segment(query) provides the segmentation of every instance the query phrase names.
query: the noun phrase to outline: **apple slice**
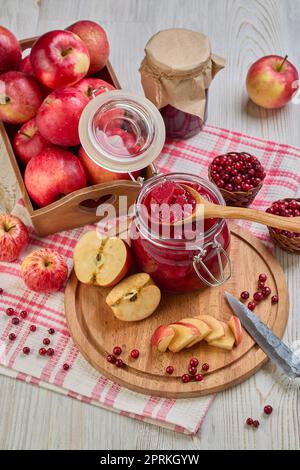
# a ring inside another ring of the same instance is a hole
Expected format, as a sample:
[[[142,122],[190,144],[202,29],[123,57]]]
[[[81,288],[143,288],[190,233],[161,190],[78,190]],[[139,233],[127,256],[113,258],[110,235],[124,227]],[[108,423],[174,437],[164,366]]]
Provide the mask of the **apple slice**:
[[[214,317],[210,315],[200,315],[196,317],[205,322],[212,330],[212,332],[207,335],[205,339],[205,341],[210,342],[218,339],[224,336],[225,333],[224,330],[222,323]]]
[[[224,336],[218,339],[213,340],[208,343],[210,346],[214,346],[223,349],[228,350],[232,350],[235,342],[235,338],[229,326],[224,323],[223,324],[225,334]]]
[[[168,347],[169,350],[173,352],[178,352],[189,345],[195,339],[200,337],[200,333],[197,327],[196,328],[193,324],[187,323],[178,322],[168,325],[175,331],[175,335]]]
[[[117,318],[124,321],[138,321],[148,317],[156,310],[160,302],[161,296],[160,289],[155,285],[148,273],[138,273],[126,278],[113,288],[106,298],[106,302],[112,309]]]
[[[239,318],[234,315],[232,315],[230,319],[227,323],[233,334],[235,338],[235,346],[237,346],[241,343],[242,339],[243,333],[242,327]]]
[[[190,343],[185,347],[189,348],[193,346],[197,343],[204,339],[207,335],[213,331],[211,327],[208,326],[208,324],[198,318],[185,318],[180,321],[180,323],[185,323],[194,325],[198,330],[200,334],[200,336],[196,338]]]
[[[156,346],[159,352],[165,352],[167,349],[170,343],[175,335],[175,331],[172,327],[168,326],[160,325],[154,332],[152,336],[151,341],[152,346]]]
[[[75,248],[73,257],[74,261],[74,267],[77,278],[83,283],[109,287],[115,285],[124,278],[131,266],[131,255],[129,247],[124,241],[116,237],[102,237],[95,231],[89,231],[82,236],[78,242]]]

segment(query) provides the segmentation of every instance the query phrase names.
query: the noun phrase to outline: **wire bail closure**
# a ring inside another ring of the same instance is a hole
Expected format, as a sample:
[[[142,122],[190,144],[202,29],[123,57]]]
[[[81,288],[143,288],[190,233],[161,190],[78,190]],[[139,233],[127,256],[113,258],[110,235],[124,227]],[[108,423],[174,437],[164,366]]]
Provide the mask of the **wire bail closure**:
[[[232,272],[232,268],[231,261],[228,254],[220,244],[215,236],[213,241],[209,242],[199,249],[199,253],[194,257],[193,264],[194,269],[200,280],[207,285],[211,287],[215,287],[220,286],[226,282],[231,278]],[[207,267],[203,260],[203,259],[207,253],[207,247],[211,246],[216,249],[220,271],[220,278],[219,281]],[[205,279],[201,274],[198,268],[198,264],[202,265],[201,266],[211,279],[212,281]],[[224,255],[228,264],[228,274],[226,275],[224,271],[221,255]]]

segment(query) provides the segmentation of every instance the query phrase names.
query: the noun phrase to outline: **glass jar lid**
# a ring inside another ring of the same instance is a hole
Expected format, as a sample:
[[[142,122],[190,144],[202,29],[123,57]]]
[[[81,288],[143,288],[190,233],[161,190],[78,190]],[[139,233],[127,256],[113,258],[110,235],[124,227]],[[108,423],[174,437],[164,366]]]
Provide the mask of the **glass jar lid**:
[[[163,120],[158,110],[147,98],[122,90],[112,90],[93,98],[83,111],[79,124],[79,135],[82,146],[91,159],[100,166],[108,170],[118,173],[131,172],[143,169],[152,163],[160,153],[165,141],[165,128]]]

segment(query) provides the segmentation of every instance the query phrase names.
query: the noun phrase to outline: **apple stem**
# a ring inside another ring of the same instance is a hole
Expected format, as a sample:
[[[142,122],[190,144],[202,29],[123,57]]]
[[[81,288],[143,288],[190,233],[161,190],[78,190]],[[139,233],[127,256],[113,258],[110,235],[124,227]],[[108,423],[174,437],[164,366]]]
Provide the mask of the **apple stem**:
[[[287,56],[286,54],[282,62],[279,66],[277,70],[279,71],[277,72],[281,72],[284,64],[288,58],[288,54]]]

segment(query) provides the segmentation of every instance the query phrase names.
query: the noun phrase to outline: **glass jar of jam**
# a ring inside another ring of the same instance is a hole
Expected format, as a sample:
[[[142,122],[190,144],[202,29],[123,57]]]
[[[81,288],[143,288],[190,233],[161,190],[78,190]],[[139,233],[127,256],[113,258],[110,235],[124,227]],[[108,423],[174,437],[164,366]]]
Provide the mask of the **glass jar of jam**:
[[[135,217],[131,227],[131,244],[134,256],[139,270],[149,273],[155,282],[162,290],[175,293],[184,292],[189,292],[209,286],[219,286],[228,280],[231,274],[231,268],[229,256],[230,238],[230,232],[226,220],[222,219],[205,219],[200,227],[187,227],[185,233],[175,234],[172,223],[182,217],[181,208],[184,204],[188,204],[194,211],[194,204],[189,193],[184,188],[190,186],[210,201],[223,205],[225,204],[222,195],[216,187],[208,181],[193,175],[181,173],[174,173],[167,175],[160,175],[144,183],[135,206]],[[163,222],[163,211],[157,212],[157,206],[164,203],[178,209],[168,214],[172,229],[166,234],[160,229],[167,226]],[[155,208],[150,212],[150,205]]]
[[[142,84],[146,97],[152,101],[160,110],[165,124],[167,137],[178,139],[185,139],[193,136],[201,131],[207,118],[208,88],[214,76],[224,65],[223,59],[212,54],[209,40],[204,34],[181,28],[174,28],[161,31],[154,35],[148,42],[145,48],[145,56],[140,68]]]

